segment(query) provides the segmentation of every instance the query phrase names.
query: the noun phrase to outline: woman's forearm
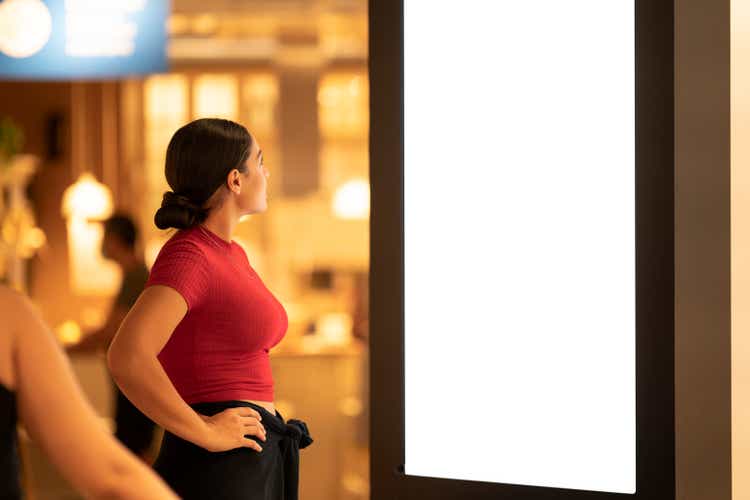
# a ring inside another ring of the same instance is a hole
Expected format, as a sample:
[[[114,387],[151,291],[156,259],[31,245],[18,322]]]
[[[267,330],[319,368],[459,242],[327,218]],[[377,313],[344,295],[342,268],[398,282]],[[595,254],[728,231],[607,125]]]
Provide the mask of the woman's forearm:
[[[126,396],[147,416],[170,432],[184,439],[205,447],[208,427],[204,419],[185,403],[170,380],[156,357],[150,354],[134,352],[121,352],[116,349],[110,349],[108,356],[109,364],[114,380]]]

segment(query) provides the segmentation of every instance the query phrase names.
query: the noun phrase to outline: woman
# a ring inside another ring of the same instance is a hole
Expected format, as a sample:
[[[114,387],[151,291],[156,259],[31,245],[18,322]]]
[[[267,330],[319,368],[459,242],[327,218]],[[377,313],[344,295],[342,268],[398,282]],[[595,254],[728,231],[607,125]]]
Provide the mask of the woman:
[[[160,479],[139,460],[133,456],[109,434],[83,396],[60,348],[27,299],[5,287],[0,287],[0,317],[3,321],[0,336],[0,498],[7,500],[21,499],[16,430],[17,413],[26,430],[41,447],[74,488],[89,498],[104,499],[177,499]]]
[[[275,409],[269,350],[282,339],[288,326],[287,313],[251,267],[243,250],[231,240],[232,231],[243,215],[266,211],[266,171],[261,149],[244,127],[224,119],[199,119],[180,128],[171,139],[166,154],[166,178],[173,191],[166,193],[154,219],[157,227],[178,229],[157,256],[146,287],[120,328],[109,350],[109,365],[116,382],[128,398],[166,431],[155,469],[184,499],[297,499],[298,450],[311,442],[305,423],[293,420],[285,423]]]

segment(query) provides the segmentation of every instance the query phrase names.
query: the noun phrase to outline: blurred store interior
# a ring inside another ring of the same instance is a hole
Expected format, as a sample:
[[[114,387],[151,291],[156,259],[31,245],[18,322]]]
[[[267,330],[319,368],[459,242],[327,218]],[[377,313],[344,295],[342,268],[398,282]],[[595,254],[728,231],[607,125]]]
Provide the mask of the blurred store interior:
[[[149,265],[171,233],[158,230],[152,220],[167,185],[164,178],[164,155],[169,138],[178,127],[198,117],[224,117],[244,124],[260,142],[270,174],[269,209],[240,223],[235,239],[245,249],[254,268],[287,309],[290,326],[285,339],[272,353],[278,409],[287,418],[305,418],[317,443],[302,452],[301,493],[306,500],[349,500],[369,498],[367,376],[369,221],[368,142],[367,6],[366,0],[173,0],[167,22],[168,72],[117,79],[41,80],[0,78],[0,274],[4,283],[28,293],[63,345],[74,344],[103,323],[119,283],[118,268],[101,257],[102,219],[115,212],[126,212],[136,219],[141,236],[139,246]],[[34,444],[22,438],[23,480],[30,498],[49,500],[77,498]],[[88,398],[111,427],[112,384],[102,354],[71,354],[71,363]]]

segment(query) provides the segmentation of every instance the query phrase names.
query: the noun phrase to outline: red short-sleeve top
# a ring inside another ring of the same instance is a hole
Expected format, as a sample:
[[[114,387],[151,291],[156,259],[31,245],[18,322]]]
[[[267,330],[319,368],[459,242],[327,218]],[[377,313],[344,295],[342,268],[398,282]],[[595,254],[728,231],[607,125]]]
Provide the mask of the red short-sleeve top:
[[[288,327],[288,319],[285,309],[265,285],[250,264],[243,249],[234,242],[228,242],[200,225],[190,229],[178,231],[162,248],[153,266],[146,286],[163,285],[174,289],[183,297],[188,306],[187,312],[158,356],[159,361],[179,393],[187,403],[239,400],[274,401],[273,381],[269,357],[269,350],[281,341]]]

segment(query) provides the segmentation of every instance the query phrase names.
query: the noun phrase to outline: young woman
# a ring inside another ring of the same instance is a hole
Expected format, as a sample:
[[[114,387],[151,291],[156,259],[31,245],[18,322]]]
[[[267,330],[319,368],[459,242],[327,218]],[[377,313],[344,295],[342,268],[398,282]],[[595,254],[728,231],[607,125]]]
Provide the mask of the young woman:
[[[234,228],[242,215],[263,212],[267,209],[266,182],[268,175],[259,146],[245,128],[226,119],[199,119],[180,128],[171,139],[166,156],[166,178],[173,191],[166,193],[154,219],[157,227],[178,229],[158,255],[145,289],[122,324],[109,350],[109,365],[116,382],[131,401],[167,431],[154,468],[184,499],[269,500],[297,499],[298,451],[312,441],[303,422],[292,420],[286,423],[275,410],[269,350],[282,340],[288,325],[286,312],[252,268],[243,250],[230,239]]]
[[[131,454],[109,434],[82,395],[62,351],[27,299],[5,287],[0,287],[0,316],[2,323],[0,330],[0,499],[20,500],[19,465],[17,450],[16,424],[18,416],[27,431],[74,487],[88,498],[103,499],[128,499],[133,500],[147,498],[173,500],[177,498],[155,474]]]

